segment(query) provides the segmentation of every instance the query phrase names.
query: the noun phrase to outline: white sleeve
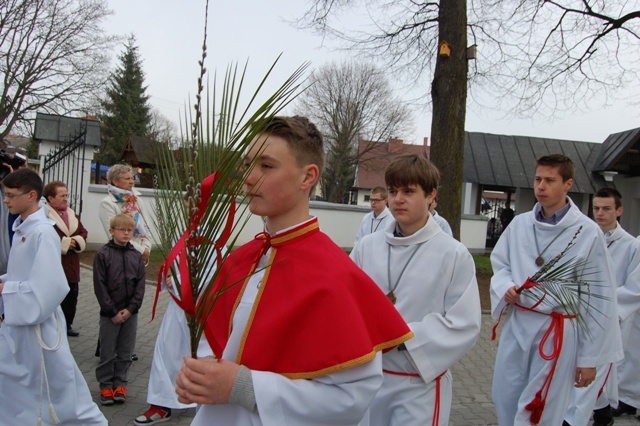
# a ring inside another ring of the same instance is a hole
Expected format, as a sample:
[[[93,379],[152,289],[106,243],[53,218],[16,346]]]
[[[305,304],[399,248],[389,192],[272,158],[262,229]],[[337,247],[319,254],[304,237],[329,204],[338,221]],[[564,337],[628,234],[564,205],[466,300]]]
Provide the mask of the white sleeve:
[[[111,236],[109,232],[111,219],[117,215],[117,205],[110,200],[110,197],[107,196],[101,201],[99,211],[99,218],[106,234],[109,240]]]
[[[622,322],[636,312],[640,311],[640,241],[633,239],[629,248],[629,263],[625,271],[617,271],[615,272],[624,274],[624,280],[618,279],[618,281],[623,281],[617,290],[618,314]]]
[[[258,411],[263,426],[280,426],[285,424],[310,426],[331,425],[355,425],[360,422],[383,381],[382,368],[382,355],[378,353],[375,359],[367,363],[333,374],[310,380],[300,379],[293,380],[276,373],[252,371],[252,377]]]
[[[408,340],[405,345],[415,365],[425,382],[430,382],[447,370],[467,353],[470,348],[474,346],[479,335],[481,323],[481,311],[479,294],[473,259],[466,248],[462,247],[456,253],[455,259],[451,259],[455,266],[450,282],[441,284],[447,286],[443,309],[444,314],[440,312],[430,312],[419,321],[413,321],[408,324],[416,336],[412,339]]]
[[[9,325],[33,325],[41,323],[48,319],[64,299],[69,290],[65,275],[61,265],[60,258],[61,254],[59,239],[51,227],[52,235],[39,234],[38,239],[37,250],[34,254],[33,267],[30,272],[28,281],[6,281],[3,290],[5,322]]]
[[[596,232],[591,240],[581,241],[584,245],[583,250],[587,251],[586,256],[585,277],[594,284],[589,286],[588,290],[588,303],[580,303],[580,309],[586,325],[578,327],[578,346],[577,367],[595,367],[600,365],[619,361],[623,357],[621,337],[616,303],[615,276],[612,262],[605,244],[604,237],[601,232]]]
[[[490,256],[493,273],[490,284],[491,308],[491,312],[493,320],[498,320],[503,309],[506,304],[504,296],[508,289],[516,285],[512,278],[509,242],[511,232],[515,226],[508,226],[499,239]]]

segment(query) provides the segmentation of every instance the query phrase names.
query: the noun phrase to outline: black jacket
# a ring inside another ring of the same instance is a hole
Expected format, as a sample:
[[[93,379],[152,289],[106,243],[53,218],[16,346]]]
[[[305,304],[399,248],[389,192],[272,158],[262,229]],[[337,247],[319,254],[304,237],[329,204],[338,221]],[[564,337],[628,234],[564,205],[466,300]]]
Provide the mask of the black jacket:
[[[145,267],[140,253],[129,243],[125,246],[119,246],[111,240],[98,251],[94,259],[93,270],[94,291],[100,306],[100,316],[112,318],[120,311],[125,308],[133,314],[137,313],[141,306],[145,289]]]

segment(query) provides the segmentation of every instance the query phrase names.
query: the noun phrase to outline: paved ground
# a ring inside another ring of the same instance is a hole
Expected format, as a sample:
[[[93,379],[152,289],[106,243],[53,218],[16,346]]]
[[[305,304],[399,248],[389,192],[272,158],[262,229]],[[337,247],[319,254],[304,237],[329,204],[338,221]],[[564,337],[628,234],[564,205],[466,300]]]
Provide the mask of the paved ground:
[[[475,425],[497,425],[495,410],[491,401],[491,384],[497,343],[490,341],[492,322],[490,316],[485,314],[482,319],[483,327],[481,336],[476,346],[457,364],[452,369],[454,380],[454,397],[450,425],[456,426]],[[149,324],[154,293],[154,288],[148,285],[145,301],[139,317],[139,326],[137,338],[136,351],[140,359],[134,363],[129,372],[129,392],[126,404],[100,407],[112,426],[133,425],[133,419],[146,409],[146,392],[152,356],[158,329],[168,301],[166,297],[162,297],[158,305],[156,319]],[[95,379],[95,368],[98,360],[94,355],[96,349],[98,316],[99,308],[94,296],[91,282],[91,270],[83,268],[81,272],[80,294],[74,327],[81,333],[79,337],[69,339],[72,351],[97,403],[99,387]],[[172,421],[162,424],[189,425],[195,413],[195,409],[174,411]],[[633,425],[640,426],[640,422],[629,416],[616,419],[616,425]]]

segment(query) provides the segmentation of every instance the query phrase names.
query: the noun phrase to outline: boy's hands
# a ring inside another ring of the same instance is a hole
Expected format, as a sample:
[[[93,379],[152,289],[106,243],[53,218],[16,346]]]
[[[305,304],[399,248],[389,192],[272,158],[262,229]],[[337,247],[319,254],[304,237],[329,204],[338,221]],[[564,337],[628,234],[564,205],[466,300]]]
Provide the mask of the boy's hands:
[[[512,286],[514,287],[509,288],[505,294],[504,297],[505,301],[509,304],[513,304],[517,302],[519,295],[517,292],[518,287],[516,286]]]
[[[176,392],[181,403],[188,404],[192,403],[205,404],[224,404],[228,403],[229,398],[233,384],[241,365],[225,360],[218,360],[210,358],[195,359],[188,357],[184,357],[184,363],[177,377],[176,384]]]
[[[586,387],[590,385],[595,379],[596,375],[596,368],[577,367],[575,377],[575,387]]]
[[[115,316],[111,318],[113,324],[117,324],[115,325],[121,324],[127,321],[132,315],[127,309],[122,309],[124,310],[119,311]]]

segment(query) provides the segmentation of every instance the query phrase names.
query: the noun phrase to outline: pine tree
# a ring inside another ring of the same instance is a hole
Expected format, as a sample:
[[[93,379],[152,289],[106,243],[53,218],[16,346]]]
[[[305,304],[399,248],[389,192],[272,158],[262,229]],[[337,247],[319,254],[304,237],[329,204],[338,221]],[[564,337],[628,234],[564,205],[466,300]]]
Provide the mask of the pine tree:
[[[106,99],[101,103],[104,110],[101,119],[103,123],[102,134],[102,144],[96,158],[101,164],[111,165],[115,163],[127,140],[131,135],[146,136],[151,118],[149,100],[144,83],[144,75],[141,61],[139,57],[138,48],[135,44],[135,38],[132,34],[128,40],[124,51],[119,57],[120,65],[111,75],[106,93]]]

